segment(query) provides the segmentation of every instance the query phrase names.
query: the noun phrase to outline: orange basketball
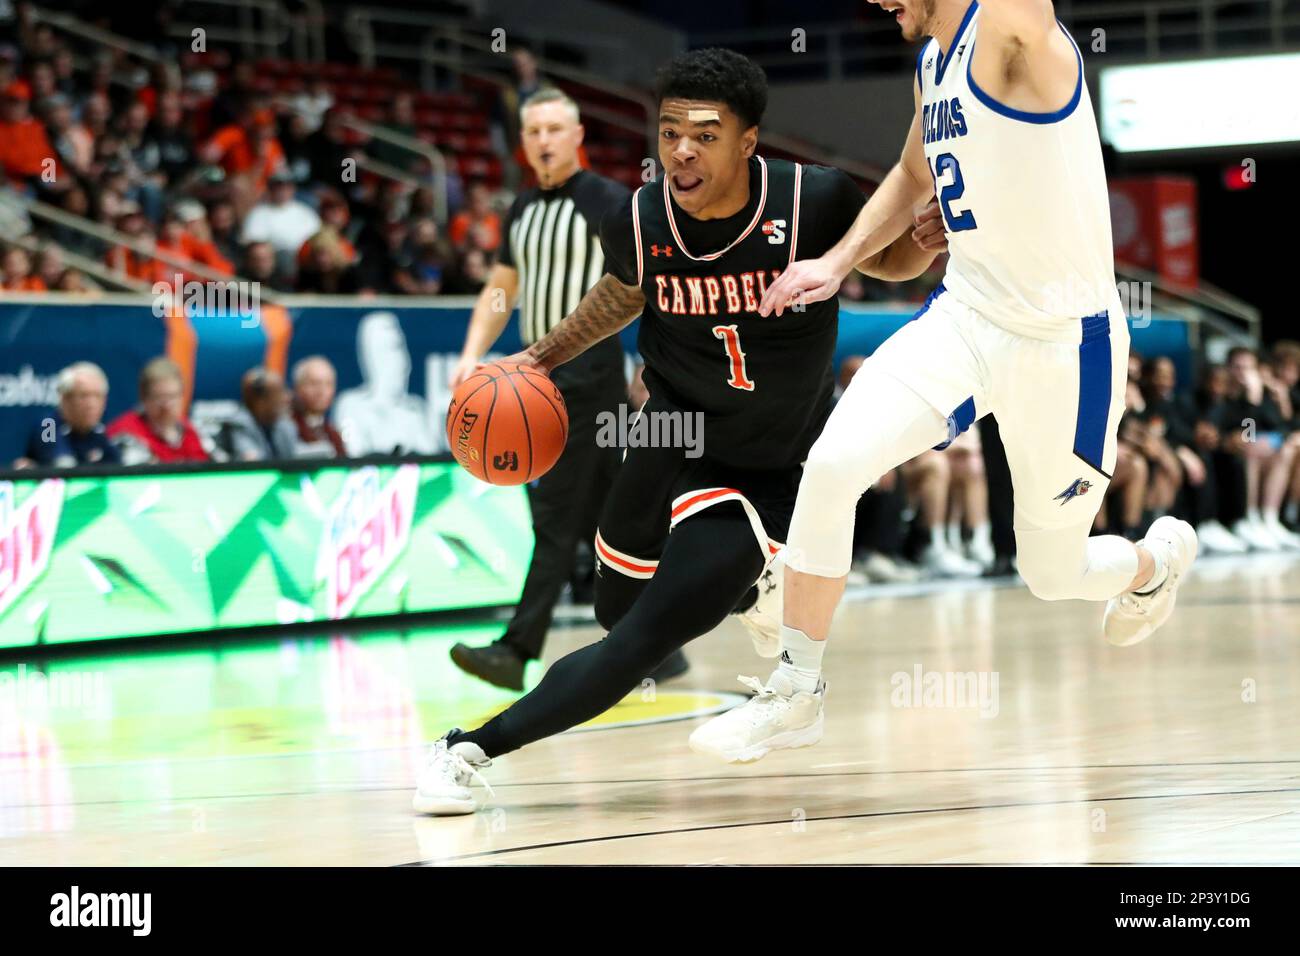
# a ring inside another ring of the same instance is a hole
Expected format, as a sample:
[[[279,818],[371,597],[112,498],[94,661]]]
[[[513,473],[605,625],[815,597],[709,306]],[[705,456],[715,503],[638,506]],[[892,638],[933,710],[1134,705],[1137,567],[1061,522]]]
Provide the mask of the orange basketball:
[[[511,363],[490,363],[477,370],[456,389],[451,401],[446,422],[448,442],[455,458],[472,476],[495,485],[519,485],[535,480],[550,470],[559,459],[568,437],[568,414],[563,397],[548,375],[539,368]]]

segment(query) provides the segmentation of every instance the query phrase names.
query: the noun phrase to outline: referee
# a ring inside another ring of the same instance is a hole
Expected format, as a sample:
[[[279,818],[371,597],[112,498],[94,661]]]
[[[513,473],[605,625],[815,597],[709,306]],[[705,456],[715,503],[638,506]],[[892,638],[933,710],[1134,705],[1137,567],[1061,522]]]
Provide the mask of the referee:
[[[567,316],[606,270],[598,233],[603,214],[625,201],[630,191],[620,184],[580,168],[579,152],[584,132],[575,102],[556,88],[542,88],[521,104],[521,137],[526,157],[540,184],[518,195],[506,218],[500,255],[475,306],[463,351],[450,379],[452,390],[470,375],[502,332],[517,301],[520,308],[520,336],[527,347]],[[579,538],[594,529],[600,508],[621,459],[620,449],[597,447],[597,415],[627,402],[623,352],[616,335],[551,373],[567,404],[571,431],[564,451],[556,466],[528,489],[536,545],[518,606],[503,635],[492,644],[476,648],[457,643],[450,654],[458,668],[501,688],[522,691],[526,663],[540,657],[556,601],[572,572]],[[678,652],[651,675],[662,681],[686,671],[686,659]]]

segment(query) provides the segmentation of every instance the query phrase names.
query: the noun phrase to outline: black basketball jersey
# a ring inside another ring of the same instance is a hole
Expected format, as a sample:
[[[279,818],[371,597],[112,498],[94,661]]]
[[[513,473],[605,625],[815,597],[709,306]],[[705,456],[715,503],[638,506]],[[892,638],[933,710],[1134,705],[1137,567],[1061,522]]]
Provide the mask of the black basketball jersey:
[[[626,283],[640,285],[647,300],[637,339],[653,408],[663,404],[704,415],[703,455],[745,469],[787,468],[802,462],[828,416],[833,390],[832,360],[837,332],[837,298],[763,318],[757,312],[764,290],[796,259],[817,258],[837,242],[851,224],[864,200],[856,185],[838,170],[756,158],[751,160],[751,198],[743,210],[725,220],[696,221],[681,210],[672,199],[663,175],[640,188],[623,211],[606,220],[602,230],[609,270]]]

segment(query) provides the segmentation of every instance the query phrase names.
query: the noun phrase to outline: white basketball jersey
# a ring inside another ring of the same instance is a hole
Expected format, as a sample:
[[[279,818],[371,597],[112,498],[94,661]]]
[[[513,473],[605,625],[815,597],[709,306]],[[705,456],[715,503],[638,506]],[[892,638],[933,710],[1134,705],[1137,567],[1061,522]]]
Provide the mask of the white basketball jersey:
[[[976,85],[971,70],[979,20],[978,2],[972,2],[946,56],[933,38],[924,45],[916,63],[921,93],[924,149],[944,218],[950,256],[943,284],[955,299],[1007,330],[1040,339],[1079,341],[1081,318],[1117,307],[1108,194],[1097,126],[1083,74],[1083,62],[1074,43],[1079,73],[1073,97],[1062,109],[1051,113],[1027,112],[1004,106]]]

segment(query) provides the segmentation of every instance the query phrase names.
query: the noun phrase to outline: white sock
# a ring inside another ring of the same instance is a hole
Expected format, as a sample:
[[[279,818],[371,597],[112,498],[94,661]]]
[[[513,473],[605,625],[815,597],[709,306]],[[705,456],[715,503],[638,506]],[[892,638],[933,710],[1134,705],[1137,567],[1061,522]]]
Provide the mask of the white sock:
[[[947,540],[945,534],[945,529],[943,525],[938,524],[931,528],[931,539],[930,546],[936,550],[947,550]]]
[[[1141,594],[1149,594],[1157,590],[1166,580],[1168,573],[1167,565],[1162,555],[1158,549],[1144,545],[1154,560],[1154,569],[1150,580],[1139,588],[1134,588],[1134,593]]]
[[[976,526],[972,530],[972,543],[979,545],[987,545],[991,550],[991,525],[987,521]]]
[[[813,640],[800,630],[783,624],[781,630],[782,652],[778,668],[792,683],[796,692],[802,691],[811,693],[816,690],[820,678],[822,657],[826,646],[826,641]]]
[[[1258,508],[1250,508],[1247,512],[1246,519],[1249,524],[1258,524],[1262,523],[1260,511]]]

